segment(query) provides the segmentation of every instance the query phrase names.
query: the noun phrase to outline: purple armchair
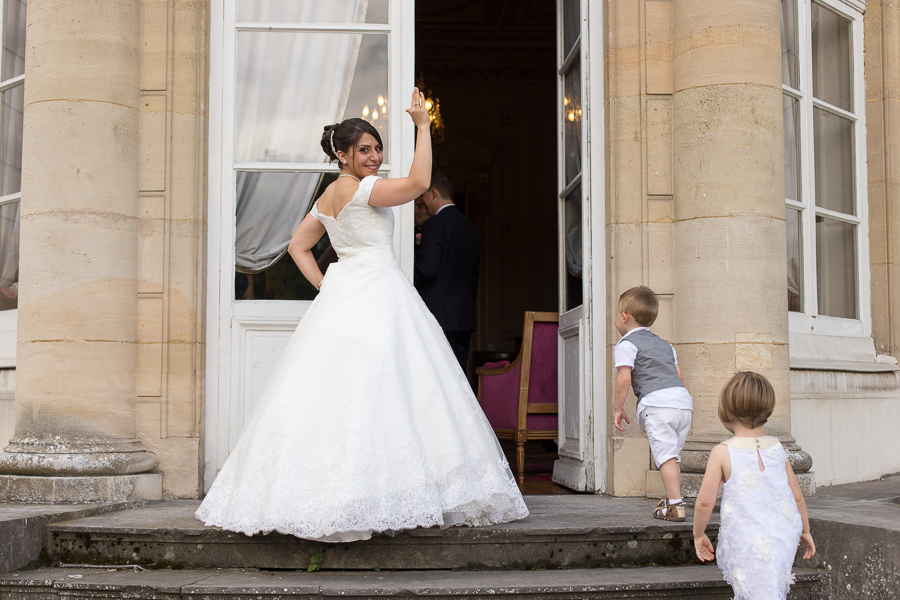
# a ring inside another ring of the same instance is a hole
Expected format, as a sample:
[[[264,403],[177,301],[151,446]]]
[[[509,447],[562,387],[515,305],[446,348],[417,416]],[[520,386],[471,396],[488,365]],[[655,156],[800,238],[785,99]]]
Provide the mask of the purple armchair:
[[[522,347],[518,356],[513,362],[488,363],[476,369],[478,377],[478,399],[485,414],[499,439],[514,439],[516,443],[517,478],[520,486],[524,483],[524,443],[530,439],[556,439],[558,435],[557,396],[558,386],[557,382],[558,366],[557,350],[558,344],[558,313],[548,312],[525,312]]]

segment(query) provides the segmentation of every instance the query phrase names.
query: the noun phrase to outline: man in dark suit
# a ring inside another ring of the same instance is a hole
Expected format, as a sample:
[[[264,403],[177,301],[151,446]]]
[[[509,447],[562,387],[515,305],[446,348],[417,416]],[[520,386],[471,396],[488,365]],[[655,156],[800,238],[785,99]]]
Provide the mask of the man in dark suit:
[[[416,249],[414,283],[423,300],[442,328],[461,366],[465,372],[472,332],[476,330],[476,298],[479,270],[480,237],[474,225],[453,203],[453,185],[444,173],[434,172],[431,179],[431,187],[420,197],[431,215],[422,225],[421,240]]]

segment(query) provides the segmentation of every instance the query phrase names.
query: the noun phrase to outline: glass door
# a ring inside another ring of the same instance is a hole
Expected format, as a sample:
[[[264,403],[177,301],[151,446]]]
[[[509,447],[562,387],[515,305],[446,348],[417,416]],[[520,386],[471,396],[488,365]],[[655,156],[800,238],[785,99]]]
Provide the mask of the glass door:
[[[558,142],[559,316],[560,353],[559,360],[559,458],[554,467],[553,481],[580,491],[602,491],[605,487],[603,451],[605,447],[602,437],[594,440],[593,432],[605,430],[592,421],[605,418],[604,403],[594,402],[594,390],[603,391],[604,385],[597,386],[597,379],[603,380],[603,361],[593,354],[606,355],[592,343],[595,313],[602,322],[605,311],[596,311],[597,304],[605,301],[602,293],[595,299],[592,289],[592,281],[605,282],[604,261],[593,261],[591,224],[592,198],[603,199],[603,143],[602,42],[602,26],[588,27],[589,20],[599,21],[602,12],[597,8],[592,15],[590,2],[579,0],[558,0]],[[591,74],[591,31],[598,32],[596,69],[600,72]],[[602,204],[593,209],[598,216],[603,214]],[[595,249],[602,254],[605,246],[599,243]],[[589,138],[597,140],[593,148],[586,142]],[[597,99],[595,105],[590,103],[592,92]],[[590,138],[594,128],[599,135]],[[595,403],[602,407],[594,411]]]
[[[414,0],[226,0],[212,4],[210,98],[210,176],[206,446],[206,481],[208,486],[236,441],[283,348],[316,294],[315,288],[304,279],[286,251],[290,237],[322,190],[338,175],[337,165],[328,163],[320,144],[323,126],[354,117],[366,118],[378,129],[385,144],[385,161],[380,176],[395,177],[412,161],[413,129],[402,108],[413,84]],[[397,209],[397,253],[406,271],[412,270],[412,208]],[[323,254],[329,246],[326,236],[313,253]],[[398,240],[410,240],[407,247]]]

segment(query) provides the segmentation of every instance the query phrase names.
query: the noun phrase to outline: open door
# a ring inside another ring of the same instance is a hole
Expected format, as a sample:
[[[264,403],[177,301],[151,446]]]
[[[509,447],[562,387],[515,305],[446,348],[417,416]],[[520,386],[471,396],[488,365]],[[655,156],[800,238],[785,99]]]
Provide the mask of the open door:
[[[604,156],[602,4],[579,0],[557,0],[558,179],[559,273],[559,458],[554,466],[553,481],[579,491],[602,492],[606,490],[606,372],[606,296],[605,245],[603,237],[604,215]]]
[[[286,253],[289,237],[323,188],[337,176],[338,165],[328,164],[319,144],[323,126],[352,117],[365,117],[378,128],[385,143],[385,162],[379,175],[395,178],[408,170],[413,154],[414,130],[404,111],[414,82],[414,0],[290,0],[222,0],[211,4],[210,38],[209,203],[207,355],[207,390],[205,420],[205,486],[207,490],[233,447],[280,353],[317,293],[302,277]],[[411,277],[413,262],[412,205],[396,208],[395,246],[402,266]]]

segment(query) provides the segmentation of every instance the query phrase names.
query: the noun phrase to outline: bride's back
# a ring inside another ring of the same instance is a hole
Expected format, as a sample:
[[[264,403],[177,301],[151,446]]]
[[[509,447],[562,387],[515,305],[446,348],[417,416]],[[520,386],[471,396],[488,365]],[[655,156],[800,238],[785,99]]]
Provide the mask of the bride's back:
[[[326,228],[332,245],[341,259],[375,248],[386,250],[389,254],[384,256],[393,256],[393,209],[370,206],[368,200],[377,177],[370,176],[363,179],[358,185],[354,181],[346,182],[339,181],[331,184],[315,204],[311,212]]]
[[[328,186],[318,201],[318,209],[320,214],[333,218],[337,217],[346,205],[350,203],[359,187],[357,182],[349,178],[339,178]]]

